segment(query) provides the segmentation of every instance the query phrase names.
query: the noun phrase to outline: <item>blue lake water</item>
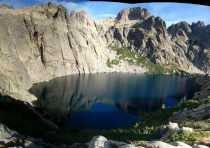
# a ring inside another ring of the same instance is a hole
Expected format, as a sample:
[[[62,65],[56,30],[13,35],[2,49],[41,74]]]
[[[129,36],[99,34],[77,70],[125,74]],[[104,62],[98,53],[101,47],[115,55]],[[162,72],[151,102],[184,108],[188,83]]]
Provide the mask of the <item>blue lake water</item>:
[[[54,79],[50,81],[37,84],[30,90],[41,100],[39,105],[45,108],[54,115],[65,115],[67,118],[64,124],[66,128],[94,129],[123,128],[131,126],[140,120],[141,120],[140,113],[143,111],[148,112],[155,111],[163,107],[173,107],[183,98],[190,98],[195,90],[196,86],[192,78],[186,77],[166,75],[139,75],[133,74],[112,73],[108,74],[100,74],[78,75],[73,75]]]

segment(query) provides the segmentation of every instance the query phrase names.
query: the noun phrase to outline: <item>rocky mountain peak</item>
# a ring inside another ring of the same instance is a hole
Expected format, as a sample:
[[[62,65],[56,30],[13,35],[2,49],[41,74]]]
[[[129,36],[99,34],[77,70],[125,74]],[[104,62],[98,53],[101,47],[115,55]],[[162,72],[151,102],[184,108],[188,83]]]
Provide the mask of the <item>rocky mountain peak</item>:
[[[188,35],[192,32],[190,24],[186,23],[188,22],[183,21],[181,22],[180,22],[176,24],[171,25],[168,29],[168,31],[172,36],[173,37],[180,36],[184,36],[185,34]]]
[[[192,27],[199,28],[205,27],[205,23],[203,21],[199,21],[195,23],[192,23]]]
[[[155,27],[162,27],[166,28],[166,24],[164,20],[163,20],[159,17],[155,17]]]
[[[79,23],[80,25],[83,24],[86,26],[90,26],[88,27],[93,26],[91,27],[95,26],[95,24],[93,20],[85,11],[81,11],[77,12],[75,11],[71,11],[69,17],[71,22]]]
[[[71,11],[70,13],[70,17],[76,17],[82,19],[87,19],[89,17],[87,13],[86,12],[82,10],[82,11],[77,12],[75,11]]]
[[[121,21],[136,20],[140,20],[145,19],[150,16],[150,14],[147,9],[139,7],[135,7],[133,8],[125,9],[119,12],[116,18],[117,21]]]
[[[205,28],[205,23],[201,21],[199,21],[195,23],[192,23],[191,27],[193,28],[191,29],[195,31],[200,30]]]

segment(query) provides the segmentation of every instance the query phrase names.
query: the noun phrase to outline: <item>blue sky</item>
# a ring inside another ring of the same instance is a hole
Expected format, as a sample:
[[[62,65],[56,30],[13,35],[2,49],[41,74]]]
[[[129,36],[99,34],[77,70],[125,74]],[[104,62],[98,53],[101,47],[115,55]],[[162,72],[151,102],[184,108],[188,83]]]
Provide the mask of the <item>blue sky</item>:
[[[129,4],[124,3],[104,2],[92,2],[84,0],[0,0],[0,3],[4,3],[11,4],[15,7],[17,8],[26,7],[33,5],[37,5],[39,4],[46,3],[49,1],[64,5],[68,10],[74,10],[78,11],[83,10],[87,11],[94,19],[102,19],[108,17],[115,17],[117,13],[121,10],[125,8],[134,7],[138,6],[146,8],[155,16],[159,16],[165,20],[168,26],[171,24],[181,21],[186,21],[190,23],[192,22],[196,22],[200,20],[205,22],[205,24],[210,24],[210,6],[206,6],[190,4],[176,3],[151,3]]]

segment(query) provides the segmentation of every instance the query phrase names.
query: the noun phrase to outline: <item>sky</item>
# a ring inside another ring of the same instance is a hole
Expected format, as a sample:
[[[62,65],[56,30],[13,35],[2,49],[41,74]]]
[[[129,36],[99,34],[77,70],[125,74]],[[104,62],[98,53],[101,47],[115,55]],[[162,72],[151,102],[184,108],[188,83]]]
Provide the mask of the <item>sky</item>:
[[[103,19],[109,17],[115,17],[119,11],[126,8],[135,7],[142,7],[148,9],[151,13],[151,14],[155,16],[159,16],[164,20],[166,21],[167,26],[181,21],[185,21],[189,23],[200,21],[204,21],[205,24],[210,24],[210,6],[205,6],[193,4],[175,3],[145,3],[129,4],[125,3],[109,2],[93,2],[85,0],[0,0],[0,4],[4,3],[7,4],[11,5],[16,8],[28,7],[33,5],[37,5],[49,2],[50,1],[65,6],[69,11],[73,10],[77,11],[84,10],[88,13],[95,19]]]

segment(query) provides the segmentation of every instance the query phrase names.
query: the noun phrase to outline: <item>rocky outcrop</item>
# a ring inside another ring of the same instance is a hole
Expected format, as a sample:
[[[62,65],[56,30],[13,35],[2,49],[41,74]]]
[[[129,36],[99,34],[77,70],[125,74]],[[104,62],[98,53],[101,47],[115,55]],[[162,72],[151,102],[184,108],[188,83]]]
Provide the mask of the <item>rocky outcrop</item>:
[[[168,28],[168,32],[171,34],[172,40],[173,41],[177,44],[176,45],[180,46],[184,52],[186,56],[193,64],[194,65],[203,71],[207,73],[209,73],[209,59],[210,39],[209,41],[210,26],[208,25],[206,25],[202,22],[198,21],[197,23],[192,23],[191,25],[186,22],[181,22],[173,25]]]
[[[171,118],[171,120],[176,121],[191,119],[192,120],[196,120],[196,121],[209,118],[210,114],[209,109],[210,111],[210,105],[209,103],[207,104],[203,104],[198,107],[194,109],[191,109],[178,112],[174,114]]]
[[[131,20],[143,20],[150,16],[150,12],[148,12],[148,10],[144,8],[137,7],[133,7],[135,8],[125,9],[119,12],[116,18],[116,21],[123,22],[125,23],[126,21]]]
[[[161,141],[155,140],[157,141],[146,141],[142,144],[141,145],[129,144],[122,142],[117,141],[109,140],[105,137],[101,136],[96,136],[94,137],[93,137],[88,146],[88,148],[114,148],[112,147],[121,148],[203,148],[201,147],[206,148],[209,146],[202,145],[198,145],[196,144],[192,146],[180,141],[179,141],[172,143],[168,143]],[[84,148],[87,146],[80,147]]]

